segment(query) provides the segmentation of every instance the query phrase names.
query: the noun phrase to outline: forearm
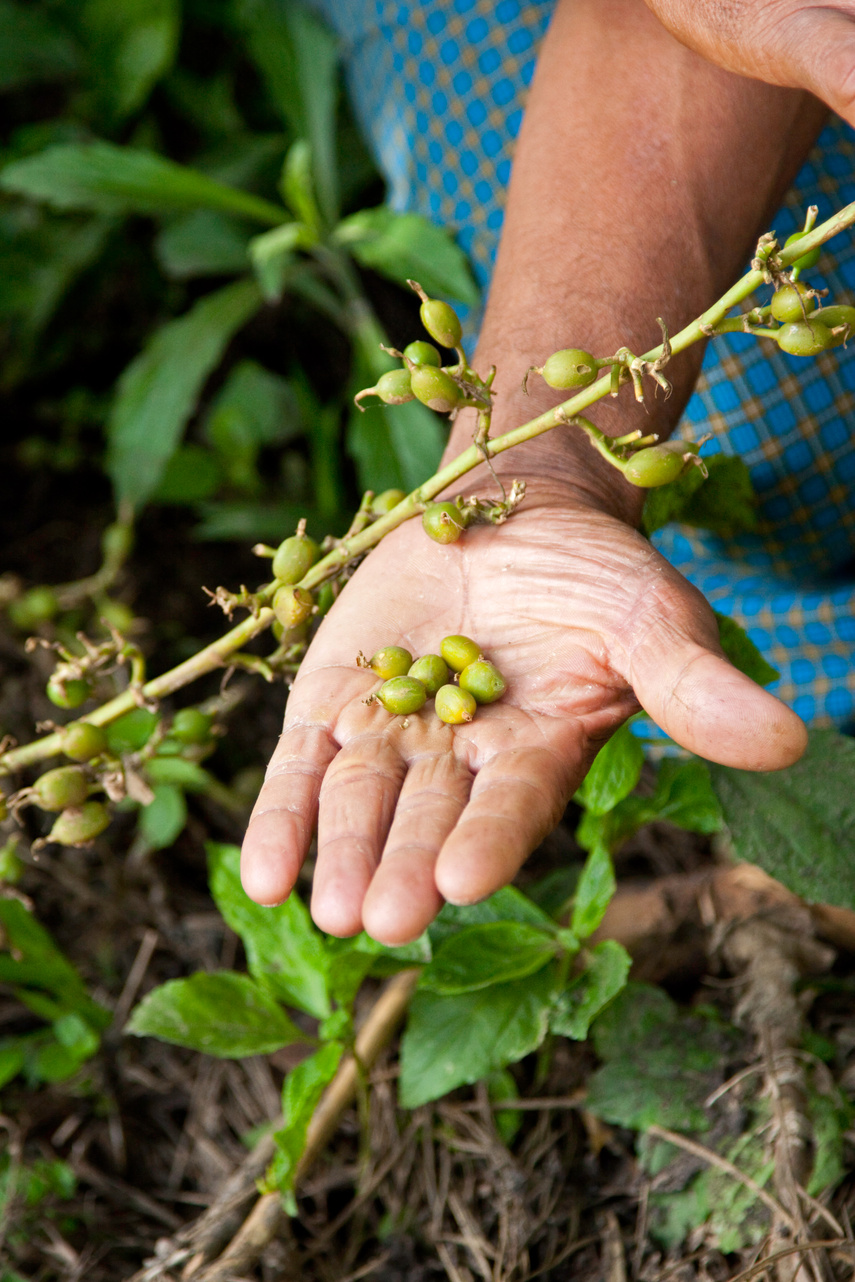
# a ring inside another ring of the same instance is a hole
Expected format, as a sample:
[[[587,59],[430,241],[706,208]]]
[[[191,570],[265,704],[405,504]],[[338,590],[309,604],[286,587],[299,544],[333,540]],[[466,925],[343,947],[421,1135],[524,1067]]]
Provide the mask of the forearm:
[[[639,353],[659,342],[658,315],[673,333],[711,304],[737,277],[820,128],[826,110],[807,94],[747,80],[720,70],[677,42],[639,0],[561,0],[541,53],[515,157],[501,245],[475,362],[479,370],[498,365],[495,430],[504,431],[563,398],[533,377],[529,398],[520,391],[525,370],[559,348],[578,345],[602,357],[625,345]],[[597,456],[580,432],[560,430],[507,455],[500,471],[577,479],[582,468],[595,486],[610,491],[631,516],[634,498],[622,478]],[[668,401],[651,386],[642,408],[625,389],[618,402],[606,399],[590,414],[602,430],[615,436],[637,427],[666,436],[672,430],[694,385],[703,355],[700,344],[667,367],[675,391]],[[472,424],[462,417],[452,436],[452,452],[464,446]]]

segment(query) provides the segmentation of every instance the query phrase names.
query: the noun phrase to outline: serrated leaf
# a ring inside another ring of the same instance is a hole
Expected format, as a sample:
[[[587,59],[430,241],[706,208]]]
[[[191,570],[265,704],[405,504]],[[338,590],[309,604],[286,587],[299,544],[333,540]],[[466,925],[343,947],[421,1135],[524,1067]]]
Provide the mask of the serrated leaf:
[[[262,300],[254,283],[248,280],[237,282],[202,298],[185,315],[161,327],[120,378],[108,425],[107,468],[119,502],[126,501],[138,509],[153,495],[212,369],[218,364],[230,339],[258,309]]]
[[[187,806],[182,789],[174,784],[164,783],[155,786],[153,800],[141,808],[139,820],[139,832],[148,847],[152,850],[166,849],[172,846],[186,825],[187,819]]]
[[[229,926],[239,934],[244,944],[250,971],[283,1001],[321,1019],[327,1017],[331,1010],[327,987],[328,961],[323,938],[312,924],[308,912],[295,892],[281,905],[270,907],[258,905],[247,896],[240,883],[240,850],[236,846],[207,843],[210,890],[219,909]]]
[[[641,742],[633,733],[629,724],[623,724],[599,751],[574,799],[594,814],[602,815],[608,812],[634,789],[639,780],[644,761],[644,751]]]
[[[683,761],[673,758],[663,758],[659,765],[655,793],[649,801],[653,813],[650,817],[660,818],[688,831],[710,834],[720,831],[723,822],[720,804],[713,788],[707,763],[699,759]]]
[[[249,250],[250,234],[246,225],[216,211],[203,209],[188,214],[169,223],[156,238],[154,248],[159,263],[165,274],[173,279],[181,280],[210,275],[230,275],[245,272],[250,265]]]
[[[749,772],[713,764],[709,768],[737,858],[755,863],[798,895],[812,901],[825,902],[838,907],[855,908],[855,740],[832,730],[811,730],[806,754],[796,764],[775,772]]]
[[[680,520],[683,512],[693,495],[704,483],[704,475],[698,467],[690,466],[674,481],[668,484],[650,489],[645,496],[641,522],[642,532],[649,537],[657,530],[672,522]],[[708,467],[713,460],[705,460]]]
[[[154,85],[170,69],[176,52],[180,28],[180,10],[178,0],[123,0],[120,6],[112,0],[84,0],[76,16],[79,28],[89,47],[91,71],[100,115],[114,122],[121,121],[142,106]]]
[[[577,885],[570,928],[579,940],[586,938],[598,927],[613,896],[616,886],[614,871],[609,850],[603,843],[597,842],[590,850]]]
[[[546,1034],[554,981],[553,967],[548,967],[525,979],[451,997],[417,990],[410,1004],[407,1027],[401,1042],[399,1096],[402,1106],[410,1109],[442,1096],[461,1084],[473,1083],[518,1060],[538,1047]]]
[[[64,210],[82,210],[111,215],[134,214],[166,214],[184,210],[209,209],[276,226],[285,213],[274,205],[158,155],[139,149],[122,147],[103,141],[57,145],[6,166],[0,173],[0,188]]]
[[[0,5],[0,91],[5,92],[30,84],[64,78],[74,74],[80,66],[79,52],[69,34],[51,20],[47,13],[32,5],[13,3],[9,0],[1,0]]]
[[[514,886],[506,886],[480,902],[462,907],[446,904],[428,929],[429,938],[435,952],[447,938],[467,926],[485,923],[510,921],[530,924],[548,931],[553,928],[552,920],[540,907]]]
[[[719,641],[727,657],[734,666],[762,687],[780,678],[780,673],[766,661],[762,654],[742,627],[727,616],[714,612],[719,632]]]
[[[756,497],[747,466],[741,458],[718,454],[704,459],[709,475],[705,478],[699,467],[691,466],[675,482],[650,490],[646,496],[642,520],[642,530],[648,536],[670,522],[676,521],[711,530],[726,537],[757,528]]]
[[[467,926],[442,942],[422,974],[418,987],[443,995],[456,995],[523,978],[543,968],[555,955],[557,945],[552,933],[531,924],[503,921]]]
[[[480,301],[480,292],[471,272],[467,257],[448,232],[418,213],[398,213],[385,205],[373,209],[361,210],[341,222],[335,232],[335,240],[363,265],[403,285],[410,279],[416,279],[428,293],[456,299],[470,306],[477,306]]]
[[[277,1150],[265,1176],[264,1191],[276,1190],[287,1197],[292,1194],[297,1165],[305,1147],[307,1130],[324,1090],[335,1075],[345,1050],[341,1042],[329,1041],[287,1074],[283,1088],[282,1101],[285,1126],[273,1134]]]
[[[614,940],[604,940],[588,951],[585,969],[559,994],[550,1016],[550,1031],[577,1040],[582,1040],[587,1036],[591,1022],[625,986],[632,960],[624,947]]]
[[[306,1036],[290,1020],[277,1002],[252,978],[229,970],[211,974],[200,972],[185,979],[169,981],[150,992],[134,1010],[123,1031],[139,1036],[154,1036],[164,1041],[223,1058],[237,1058],[270,1053],[292,1043],[306,1041]]]

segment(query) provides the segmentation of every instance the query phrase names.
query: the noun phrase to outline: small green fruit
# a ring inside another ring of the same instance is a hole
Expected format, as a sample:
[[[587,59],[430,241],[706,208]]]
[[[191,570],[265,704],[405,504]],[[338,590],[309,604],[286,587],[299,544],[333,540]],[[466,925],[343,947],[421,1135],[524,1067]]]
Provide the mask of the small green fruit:
[[[88,780],[83,770],[76,766],[56,767],[42,774],[33,786],[33,799],[40,808],[49,811],[61,811],[68,807],[79,807],[86,800],[89,790]]]
[[[801,270],[808,270],[814,267],[817,263],[821,255],[821,250],[819,246],[792,262],[791,267],[798,268]],[[808,233],[804,231],[799,231],[788,236],[785,242],[786,247],[796,242]]]
[[[440,720],[451,725],[472,722],[477,708],[476,701],[472,694],[458,686],[448,684],[442,686],[437,692],[435,698],[435,711]]]
[[[451,306],[443,301],[434,299],[427,299],[422,302],[420,309],[420,317],[426,331],[441,346],[452,349],[459,346],[462,338],[462,327],[459,319]]]
[[[832,343],[835,347],[841,345],[849,340],[855,332],[855,307],[844,305],[833,305],[817,311],[812,315],[811,323],[818,321],[830,330],[848,325],[848,332],[843,332],[839,334],[832,334]]]
[[[83,721],[68,724],[61,733],[63,753],[74,761],[84,762],[102,754],[107,748],[107,734],[102,728]]]
[[[300,581],[320,556],[320,549],[313,539],[305,535],[294,535],[284,540],[277,549],[272,562],[272,571],[276,579],[287,585],[291,585]]]
[[[783,287],[776,292],[771,300],[770,309],[772,317],[776,320],[783,323],[794,322],[803,322],[806,315],[810,315],[816,305],[813,298],[807,297],[809,287],[800,281]]]
[[[48,836],[48,841],[71,846],[85,846],[108,827],[111,818],[107,809],[100,801],[91,800],[78,807],[66,809],[56,820]]]
[[[374,516],[383,516],[391,512],[401,502],[406,498],[406,494],[402,489],[391,488],[375,496],[371,503],[371,511]]]
[[[55,706],[65,709],[74,709],[82,705],[92,694],[92,688],[87,680],[76,678],[62,679],[55,676],[49,680],[46,690],[47,696]]]
[[[314,600],[310,592],[290,585],[285,585],[277,590],[272,601],[272,607],[277,618],[285,630],[295,627],[309,618],[313,610]]]
[[[408,675],[422,682],[426,689],[428,697],[433,697],[441,686],[448,682],[449,670],[447,664],[439,655],[429,654],[419,658],[409,669]]]
[[[439,352],[432,344],[422,340],[416,340],[407,345],[403,352],[403,357],[415,365],[441,366],[442,360]]]
[[[377,395],[385,404],[402,404],[413,400],[410,372],[407,368],[389,370],[379,378],[375,390]]]
[[[451,635],[442,640],[440,648],[441,656],[454,672],[461,672],[468,666],[481,658],[481,648],[474,640],[462,635]]]
[[[52,589],[46,586],[31,588],[19,598],[9,603],[8,614],[13,625],[23,631],[31,630],[50,620],[58,613],[59,605],[55,594]]]
[[[583,388],[589,385],[596,379],[598,371],[595,359],[591,354],[581,349],[565,349],[555,353],[548,358],[542,368],[541,373],[547,385],[555,389],[565,390],[573,388]]]
[[[835,339],[825,324],[812,319],[810,322],[784,324],[776,333],[775,337],[780,349],[791,355],[807,357],[815,356],[835,345]]]
[[[439,413],[449,413],[456,408],[461,398],[460,390],[449,374],[445,370],[431,366],[423,365],[413,370],[411,376],[412,391],[420,402]]]
[[[477,660],[466,667],[459,675],[459,688],[470,693],[478,704],[490,704],[501,698],[507,690],[507,683],[498,669],[487,660]]]
[[[409,676],[398,676],[385,682],[377,693],[376,697],[386,710],[393,715],[408,715],[416,712],[424,706],[427,698],[427,691],[422,683]]]
[[[206,743],[210,740],[213,717],[194,707],[188,707],[178,710],[174,715],[170,729],[170,735],[181,743],[187,745],[198,745]]]
[[[369,666],[376,676],[385,681],[407,675],[413,662],[412,655],[406,649],[396,646],[386,646],[376,652],[369,662]]]
[[[126,603],[107,597],[99,599],[96,603],[98,616],[117,630],[121,634],[126,635],[133,626],[135,617],[133,612]]]
[[[698,454],[698,446],[687,441],[673,440],[643,449],[631,457],[623,471],[624,477],[633,485],[644,488],[654,488],[670,483],[680,476],[686,465],[684,455],[688,453]]]
[[[466,528],[462,513],[456,503],[431,503],[430,507],[426,507],[422,515],[422,524],[425,534],[429,534],[435,543],[456,543]]]

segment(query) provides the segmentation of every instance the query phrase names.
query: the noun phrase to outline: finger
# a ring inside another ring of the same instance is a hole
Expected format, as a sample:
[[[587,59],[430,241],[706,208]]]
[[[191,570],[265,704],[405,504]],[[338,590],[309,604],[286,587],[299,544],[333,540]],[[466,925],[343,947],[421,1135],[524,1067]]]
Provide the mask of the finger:
[[[386,734],[364,734],[353,740],[339,752],[326,774],[319,799],[318,852],[312,892],[312,914],[319,927],[332,935],[347,936],[357,933],[362,927],[362,903],[384,846],[406,771],[405,761]]]
[[[443,900],[436,886],[434,872],[439,852],[466,805],[472,783],[472,773],[452,751],[422,755],[410,764],[380,863],[366,894],[362,912],[364,927],[372,937],[389,946],[410,942],[421,934],[442,906]]]
[[[290,727],[282,735],[269,765],[265,781],[251,815],[241,852],[241,878],[246,893],[256,902],[267,905],[281,903],[291,891],[312,839],[318,807],[318,798],[324,774],[339,749],[327,728],[321,725],[298,724]]]
[[[788,82],[813,93],[851,125],[855,125],[855,16],[837,12],[830,6],[798,9],[792,16],[785,31],[787,55],[790,65]]]
[[[581,726],[576,744],[558,754],[546,746],[504,750],[482,767],[473,784],[469,804],[441,850],[435,872],[437,889],[451,904],[475,903],[510,881],[529,854],[557,825],[569,799],[582,774]]]

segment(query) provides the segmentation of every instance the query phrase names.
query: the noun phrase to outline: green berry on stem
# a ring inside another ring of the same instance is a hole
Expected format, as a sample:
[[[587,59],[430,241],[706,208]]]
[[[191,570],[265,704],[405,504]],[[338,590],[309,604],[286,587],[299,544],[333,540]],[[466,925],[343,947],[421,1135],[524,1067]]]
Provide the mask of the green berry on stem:
[[[413,662],[412,655],[406,649],[396,646],[386,646],[377,651],[371,658],[368,665],[375,675],[384,681],[407,675]]]
[[[835,338],[825,324],[815,319],[807,322],[785,324],[776,332],[775,337],[780,349],[790,355],[806,357],[815,356],[835,345]]]
[[[472,722],[477,708],[476,701],[472,694],[458,686],[448,684],[442,686],[437,692],[435,698],[435,711],[440,720],[451,725]]]
[[[482,657],[481,647],[473,640],[465,636],[457,634],[443,638],[440,647],[440,652],[443,659],[452,671],[459,673]]]
[[[9,603],[8,612],[10,619],[14,626],[24,631],[30,630],[50,620],[58,613],[59,605],[55,594],[52,589],[46,586],[30,588],[19,598]]]
[[[821,251],[820,247],[816,247],[792,263],[791,267],[801,270],[808,270],[814,267],[817,263],[821,255]],[[808,233],[804,231],[799,231],[788,236],[785,242],[786,247],[796,242]]]
[[[406,498],[406,494],[402,489],[393,488],[385,491],[376,496],[371,503],[371,513],[375,516],[383,516],[389,513],[401,502]]]
[[[48,841],[70,846],[83,846],[88,844],[109,826],[110,816],[104,804],[96,800],[89,800],[80,806],[64,810],[57,818],[47,838]]]
[[[564,349],[553,354],[547,359],[542,368],[537,369],[549,387],[559,390],[588,387],[596,378],[598,371],[595,359],[591,354],[581,349]]]
[[[435,654],[428,654],[417,659],[409,669],[408,675],[422,682],[426,689],[428,697],[433,697],[441,686],[447,683],[449,675],[449,669],[443,658]]]
[[[60,811],[70,807],[78,807],[86,800],[89,790],[89,784],[84,771],[75,765],[55,768],[42,774],[32,788],[33,799],[40,808],[49,811]]]
[[[306,590],[289,585],[284,585],[278,589],[273,598],[272,605],[276,617],[284,629],[288,630],[297,626],[309,618],[313,610],[314,600],[311,593]]]
[[[62,752],[74,761],[85,762],[106,752],[108,742],[106,733],[102,728],[83,721],[69,723],[61,732]]]
[[[81,678],[71,678],[65,679],[54,676],[49,681],[46,688],[47,697],[55,706],[65,709],[74,709],[82,705],[92,694],[92,689],[88,681]]]
[[[410,281],[410,285],[417,290],[422,300],[420,308],[420,317],[425,329],[431,338],[442,346],[451,349],[457,348],[461,344],[462,330],[460,321],[452,307],[443,301],[429,298],[416,282]]]
[[[378,380],[376,387],[376,393],[385,404],[402,404],[413,400],[410,371],[404,368],[391,370],[383,374]]]
[[[448,544],[458,541],[466,527],[466,523],[460,509],[455,503],[448,501],[429,505],[425,510],[422,517],[422,522],[425,532],[435,541],[442,544]]]
[[[427,691],[421,682],[409,676],[399,676],[384,682],[376,696],[378,700],[387,711],[394,715],[407,715],[419,711],[424,705],[427,699]]]
[[[507,690],[507,683],[498,669],[490,661],[479,659],[464,668],[459,677],[459,687],[472,695],[478,704],[490,704],[501,698]]]
[[[187,745],[200,745],[208,742],[211,736],[211,729],[213,722],[213,716],[202,712],[199,708],[193,707],[179,709],[174,715],[170,729],[169,734],[181,743]]]
[[[414,395],[422,403],[439,413],[449,413],[456,408],[461,398],[460,389],[451,377],[444,369],[423,365],[415,368],[411,375],[411,384]]]
[[[815,299],[808,297],[809,287],[800,281],[780,288],[774,295],[770,304],[770,311],[773,318],[781,323],[796,322],[802,322],[815,308]]]
[[[405,360],[415,365],[441,366],[442,360],[439,351],[432,344],[422,340],[415,340],[405,347],[402,354]]]
[[[276,579],[287,585],[298,583],[315,563],[320,555],[320,549],[314,540],[302,533],[285,539],[278,547],[272,560],[272,572]]]
[[[830,330],[844,326],[848,326],[848,333],[832,334],[833,345],[837,346],[846,342],[855,331],[855,307],[844,305],[832,305],[812,313],[811,324],[818,321]]]
[[[655,488],[672,482],[680,476],[686,465],[685,454],[697,454],[699,448],[696,444],[679,440],[672,440],[643,449],[631,457],[623,469],[624,478],[635,486],[643,488]]]

